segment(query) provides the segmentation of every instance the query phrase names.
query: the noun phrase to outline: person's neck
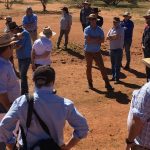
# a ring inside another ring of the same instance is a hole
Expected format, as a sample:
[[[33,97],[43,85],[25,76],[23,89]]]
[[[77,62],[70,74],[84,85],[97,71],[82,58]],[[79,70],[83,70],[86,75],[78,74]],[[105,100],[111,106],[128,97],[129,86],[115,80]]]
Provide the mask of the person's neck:
[[[97,25],[91,25],[92,30],[93,29],[96,29]]]

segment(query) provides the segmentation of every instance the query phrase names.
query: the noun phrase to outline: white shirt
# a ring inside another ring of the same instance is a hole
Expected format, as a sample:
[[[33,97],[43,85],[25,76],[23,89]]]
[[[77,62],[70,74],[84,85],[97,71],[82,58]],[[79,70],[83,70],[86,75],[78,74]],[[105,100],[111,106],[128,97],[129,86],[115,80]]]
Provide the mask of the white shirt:
[[[110,29],[107,35],[107,36],[118,35],[120,36],[120,38],[115,40],[110,40],[110,48],[111,50],[118,49],[123,49],[124,41],[124,29],[120,26],[116,28],[114,28],[114,27]]]
[[[51,52],[52,48],[52,44],[51,40],[45,37],[42,37],[38,39],[34,42],[33,47],[34,51],[35,49],[35,54],[37,55],[41,55],[46,52],[49,51],[47,52]],[[37,59],[35,59],[34,62],[36,64],[45,65],[49,65],[51,64],[50,55],[50,54],[46,56],[48,57]]]

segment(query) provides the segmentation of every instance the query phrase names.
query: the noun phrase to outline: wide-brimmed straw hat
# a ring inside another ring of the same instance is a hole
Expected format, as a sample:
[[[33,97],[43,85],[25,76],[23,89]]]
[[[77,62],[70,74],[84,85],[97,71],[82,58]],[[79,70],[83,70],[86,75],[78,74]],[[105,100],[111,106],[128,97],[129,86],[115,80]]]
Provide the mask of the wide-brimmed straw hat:
[[[146,18],[150,18],[150,8],[145,15],[142,17]]]
[[[53,32],[50,27],[51,26],[48,26],[44,27],[42,32],[39,33],[39,36],[41,37],[45,36],[43,37],[48,37],[46,36],[50,37],[56,35],[56,32]]]
[[[125,13],[121,16],[126,17],[127,16],[131,18],[132,17],[130,13],[128,12],[123,12]]]
[[[90,5],[89,1],[87,0],[82,3],[82,4],[86,5]]]
[[[7,33],[3,34],[5,33],[1,34],[0,35],[0,47],[3,47],[11,45],[15,43],[16,43],[16,42],[12,36],[10,35],[12,34]]]
[[[89,19],[97,19],[97,16],[96,15],[92,13],[93,14],[91,14],[86,18]]]

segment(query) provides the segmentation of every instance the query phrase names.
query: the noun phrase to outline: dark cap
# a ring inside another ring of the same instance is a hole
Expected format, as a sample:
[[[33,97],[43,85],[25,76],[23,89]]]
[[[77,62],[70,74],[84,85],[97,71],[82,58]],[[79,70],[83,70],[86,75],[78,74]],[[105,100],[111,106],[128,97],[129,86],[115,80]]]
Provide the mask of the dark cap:
[[[50,83],[55,81],[55,72],[53,68],[49,66],[45,65],[43,66],[41,66],[36,69],[33,75],[33,81],[34,81],[36,86],[39,87],[46,86],[50,84]]]
[[[18,24],[17,26],[16,22],[10,22],[9,25],[8,25],[10,30],[13,30],[18,28]]]
[[[120,22],[120,18],[118,17],[114,17],[113,20],[113,22]]]
[[[96,7],[94,8],[92,8],[92,13],[97,13],[102,11],[100,10]]]
[[[65,11],[66,13],[70,12],[68,10],[68,7],[63,7],[61,10]]]

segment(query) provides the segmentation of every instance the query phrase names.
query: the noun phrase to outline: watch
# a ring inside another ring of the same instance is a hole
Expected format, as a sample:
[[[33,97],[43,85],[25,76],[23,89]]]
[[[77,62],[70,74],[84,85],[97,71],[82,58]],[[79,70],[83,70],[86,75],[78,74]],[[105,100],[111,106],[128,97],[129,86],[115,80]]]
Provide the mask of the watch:
[[[127,137],[125,141],[126,141],[126,144],[134,144],[134,141],[130,141]]]

